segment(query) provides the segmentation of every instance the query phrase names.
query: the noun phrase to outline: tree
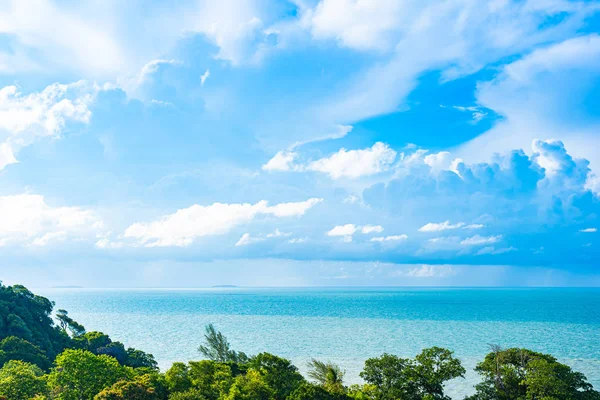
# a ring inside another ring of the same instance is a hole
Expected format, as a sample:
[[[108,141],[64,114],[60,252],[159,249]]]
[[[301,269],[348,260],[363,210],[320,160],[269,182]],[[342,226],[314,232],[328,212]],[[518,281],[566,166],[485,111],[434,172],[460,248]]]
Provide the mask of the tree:
[[[150,375],[135,376],[133,380],[122,380],[115,383],[109,388],[103,390],[94,397],[94,400],[159,400],[161,399],[151,379]]]
[[[119,342],[111,342],[105,346],[98,348],[96,352],[97,355],[104,354],[113,357],[122,365],[128,365],[128,354],[123,344]]]
[[[223,400],[274,400],[275,391],[270,388],[258,371],[250,369],[245,375],[240,375],[236,377],[227,394],[223,398]]]
[[[309,370],[306,374],[314,380],[328,391],[332,393],[344,393],[345,391],[343,384],[343,379],[344,373],[339,366],[330,362],[322,362],[313,358],[308,364]]]
[[[173,393],[169,395],[168,400],[206,400],[206,398],[200,390],[196,389],[190,389],[184,392],[179,392]]]
[[[46,384],[44,379],[42,370],[35,365],[17,360],[9,360],[0,370],[0,398],[4,395],[7,399],[14,400],[28,400],[39,394],[40,395],[46,393]]]
[[[189,367],[185,364],[180,362],[176,362],[165,372],[165,378],[167,386],[170,392],[183,392],[188,390],[191,388],[192,384],[189,374]]]
[[[229,362],[244,363],[248,361],[248,358],[246,354],[242,352],[237,352],[231,349],[228,340],[221,332],[217,331],[212,324],[208,324],[205,328],[205,336],[204,334],[205,344],[199,346],[199,352],[210,360],[221,362]]]
[[[50,361],[65,348],[71,345],[71,340],[67,334],[55,324],[51,316],[54,304],[44,297],[35,295],[22,285],[4,286],[0,282],[0,339],[14,336],[27,341],[35,346],[39,347]]]
[[[265,381],[275,392],[275,399],[282,400],[286,398],[304,382],[304,379],[297,369],[289,360],[275,356],[269,353],[263,352],[253,357],[249,362],[249,367],[260,373]]]
[[[375,398],[379,400],[384,400],[402,398],[415,398],[411,395],[417,392],[416,383],[410,380],[407,371],[410,367],[410,360],[392,355],[388,354],[384,354],[380,357],[367,359],[363,370],[360,375],[367,383],[373,385],[376,389]]]
[[[189,377],[193,388],[199,389],[207,399],[216,399],[228,392],[234,380],[231,367],[229,365],[209,360],[197,361],[189,361]]]
[[[464,376],[465,370],[458,359],[454,358],[451,351],[441,348],[433,347],[424,350],[413,359],[404,359],[393,355],[385,354],[379,358],[368,359],[365,363],[365,367],[360,376],[368,383],[376,387],[375,399],[410,399],[418,400],[425,399],[432,400],[437,399],[441,400],[449,398],[443,393],[443,386],[446,381]]]
[[[19,360],[34,364],[44,370],[47,370],[51,364],[48,358],[40,348],[25,340],[14,336],[10,336],[1,341],[0,342],[0,367],[6,362],[10,360]]]
[[[600,392],[595,391],[587,381],[584,375],[578,372],[574,372],[570,367],[560,363],[552,356],[525,349],[515,348],[503,350],[493,345],[492,350],[475,369],[483,378],[482,382],[476,386],[476,393],[467,399],[472,400],[531,400],[538,399],[551,400],[556,399],[585,400],[600,399]]]
[[[420,395],[429,399],[444,399],[449,398],[444,395],[444,383],[452,379],[463,377],[466,371],[459,360],[453,357],[453,352],[443,348],[435,347],[425,349],[415,357],[414,372],[414,378],[419,384]]]
[[[85,327],[74,320],[68,316],[68,312],[63,309],[58,309],[55,317],[59,320],[59,325],[64,332],[70,331],[73,337],[77,337],[85,334]]]
[[[329,400],[348,399],[348,397],[344,395],[337,394],[333,394],[327,391],[323,386],[305,382],[300,386],[293,392],[292,392],[288,398],[288,400]]]
[[[121,366],[115,358],[105,355],[97,355],[85,350],[79,350],[67,349],[56,358],[54,367],[49,375],[48,380],[49,386],[56,397],[62,400],[84,400],[93,399],[93,397],[104,389],[109,387],[120,380],[126,379],[133,376],[133,371],[126,367]]]
[[[127,360],[126,365],[127,365],[133,368],[148,368],[155,371],[158,371],[158,364],[155,359],[153,355],[133,348],[128,348],[126,352],[127,354]]]
[[[109,336],[101,332],[95,331],[90,331],[92,332],[87,332],[75,338],[74,337],[74,342],[81,348],[89,351],[95,354],[98,354],[98,350],[109,345],[112,341]]]

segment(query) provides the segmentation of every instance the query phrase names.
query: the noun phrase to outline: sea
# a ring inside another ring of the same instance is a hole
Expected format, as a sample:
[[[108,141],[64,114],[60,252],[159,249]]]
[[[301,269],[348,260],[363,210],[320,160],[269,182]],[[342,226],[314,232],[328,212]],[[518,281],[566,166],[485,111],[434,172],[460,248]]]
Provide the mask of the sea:
[[[473,369],[489,351],[491,345],[498,345],[504,348],[521,347],[552,354],[562,362],[585,374],[596,389],[600,391],[600,288],[414,288],[380,287],[320,288],[220,288],[186,289],[40,289],[35,291],[56,302],[55,309],[63,308],[89,331],[96,330],[109,334],[112,339],[153,354],[164,371],[174,362],[202,359],[196,348],[202,343],[205,324],[211,323],[227,337],[233,349],[250,354],[266,351],[290,359],[303,373],[310,358],[337,363],[345,372],[345,380],[348,384],[361,382],[359,375],[366,359],[388,353],[411,358],[424,348],[438,346],[453,350],[468,371],[465,378],[452,381],[446,386],[447,393],[455,400],[472,393],[479,378]]]

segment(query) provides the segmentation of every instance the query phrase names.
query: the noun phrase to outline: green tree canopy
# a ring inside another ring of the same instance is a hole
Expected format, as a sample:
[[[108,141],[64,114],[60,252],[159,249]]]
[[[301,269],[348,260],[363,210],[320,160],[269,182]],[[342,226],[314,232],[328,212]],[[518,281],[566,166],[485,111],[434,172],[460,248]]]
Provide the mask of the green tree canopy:
[[[245,353],[232,350],[226,337],[211,324],[209,324],[205,327],[204,344],[199,346],[199,352],[210,360],[221,362],[229,362],[244,363],[248,361],[248,357]]]
[[[189,361],[189,377],[193,388],[199,389],[208,400],[216,400],[222,395],[228,392],[230,387],[233,383],[234,377],[231,366],[226,364],[204,359],[203,361]]]
[[[200,390],[196,389],[189,389],[189,390],[182,392],[176,392],[169,395],[168,400],[206,400],[206,398]]]
[[[323,362],[313,358],[308,364],[309,371],[308,369],[307,375],[328,391],[332,393],[344,393],[345,391],[343,384],[344,371],[337,365],[330,362]]]
[[[297,388],[294,392],[292,392],[288,398],[288,400],[335,400],[350,399],[346,395],[335,393],[331,393],[326,390],[322,385],[317,385],[307,382],[305,382]]]
[[[31,363],[36,365],[42,369],[45,370],[49,369],[51,364],[50,361],[43,351],[38,347],[23,339],[14,336],[10,336],[0,341],[0,366],[10,360],[19,360]]]
[[[54,367],[48,378],[48,382],[52,392],[58,399],[65,400],[84,400],[93,399],[95,395],[119,381],[133,376],[133,371],[126,367],[121,366],[115,358],[104,355],[97,355],[85,350],[79,350],[67,349],[56,358]]]
[[[74,320],[68,316],[68,312],[63,309],[59,309],[56,313],[56,319],[58,320],[60,328],[65,332],[70,331],[73,337],[77,337],[83,335],[86,331],[84,326],[78,323]]]
[[[55,324],[51,317],[54,304],[44,297],[35,295],[22,285],[5,286],[0,283],[0,340],[13,336],[25,340],[41,349],[48,359],[52,359],[65,348],[70,346],[71,342],[69,336]]]
[[[189,367],[185,364],[180,362],[176,362],[165,372],[165,378],[168,389],[171,392],[184,392],[190,389],[192,385],[191,379],[189,375]]]
[[[37,395],[43,395],[46,391],[46,383],[43,377],[43,372],[38,366],[18,360],[9,360],[0,370],[0,398],[3,396],[10,400],[28,400]]]
[[[443,390],[444,383],[452,379],[464,376],[465,370],[458,359],[454,358],[451,351],[436,347],[424,350],[413,359],[400,358],[394,355],[385,354],[379,358],[371,358],[366,361],[364,370],[360,375],[365,381],[376,388],[375,397],[382,400],[400,399],[415,400],[426,399],[430,400],[439,399],[448,399]]]
[[[297,369],[289,360],[264,352],[253,357],[249,362],[249,367],[261,374],[264,380],[275,392],[275,399],[282,400],[286,398],[304,382],[304,379]]]
[[[236,377],[227,394],[223,396],[223,400],[274,400],[275,392],[266,382],[261,374],[257,371],[251,369],[244,375],[240,375]]]
[[[483,381],[476,386],[476,393],[468,400],[558,400],[562,399],[577,400],[593,400],[600,399],[600,392],[595,391],[587,381],[584,375],[557,361],[553,356],[519,348],[512,348],[503,350],[493,345],[492,350],[476,368],[477,372],[482,375]]]
[[[137,376],[130,380],[122,380],[117,382],[110,387],[103,390],[94,397],[94,400],[163,400],[156,388],[151,376],[146,374],[146,375]]]

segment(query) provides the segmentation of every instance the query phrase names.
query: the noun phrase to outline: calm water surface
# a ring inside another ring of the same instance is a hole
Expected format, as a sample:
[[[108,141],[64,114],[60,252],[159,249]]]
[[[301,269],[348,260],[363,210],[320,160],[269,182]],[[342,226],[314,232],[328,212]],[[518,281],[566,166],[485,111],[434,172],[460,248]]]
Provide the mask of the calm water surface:
[[[469,371],[488,351],[489,344],[498,344],[504,347],[519,346],[550,353],[585,374],[596,389],[600,389],[600,289],[547,289],[345,288],[281,288],[249,289],[228,289],[159,290],[143,289],[42,289],[37,291],[55,301],[57,308],[65,308],[73,318],[85,325],[88,330],[99,330],[109,334],[113,339],[154,354],[162,369],[166,369],[174,361],[183,361],[200,358],[196,350],[202,339],[204,324],[212,323],[227,336],[235,349],[251,354],[268,351],[290,359],[303,371],[310,357],[336,362],[345,369],[347,382],[360,382],[358,375],[365,359],[387,352],[412,357],[423,348],[435,345],[453,349]],[[470,371],[465,379],[450,383],[447,390],[455,399],[471,393],[478,376]]]

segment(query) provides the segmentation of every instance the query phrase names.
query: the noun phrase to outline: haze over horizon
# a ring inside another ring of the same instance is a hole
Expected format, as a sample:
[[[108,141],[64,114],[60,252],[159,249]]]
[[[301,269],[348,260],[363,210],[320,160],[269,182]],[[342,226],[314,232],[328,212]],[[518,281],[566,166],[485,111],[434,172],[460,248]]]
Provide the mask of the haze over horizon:
[[[161,2],[11,0],[0,2],[0,281],[36,287],[183,287],[187,285],[296,286],[600,286],[600,198],[600,1],[490,1],[454,0],[430,4],[414,1],[307,0],[183,1],[166,8]]]

